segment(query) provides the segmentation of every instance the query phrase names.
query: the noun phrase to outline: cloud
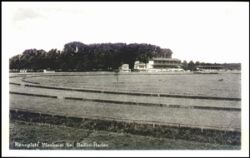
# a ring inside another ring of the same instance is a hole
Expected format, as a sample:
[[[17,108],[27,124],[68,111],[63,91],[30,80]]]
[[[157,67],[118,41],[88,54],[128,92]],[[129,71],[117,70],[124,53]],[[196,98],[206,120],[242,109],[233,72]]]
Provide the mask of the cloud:
[[[37,11],[33,10],[35,9],[27,8],[18,8],[14,14],[13,17],[13,22],[17,22],[29,19],[33,19],[45,17],[42,14]]]

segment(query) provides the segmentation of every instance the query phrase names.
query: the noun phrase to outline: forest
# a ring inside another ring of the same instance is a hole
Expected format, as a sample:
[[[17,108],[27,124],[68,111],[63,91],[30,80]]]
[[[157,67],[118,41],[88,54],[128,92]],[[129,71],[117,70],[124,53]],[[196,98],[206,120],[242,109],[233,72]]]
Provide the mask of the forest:
[[[134,62],[138,60],[142,62],[146,63],[154,57],[164,57],[171,58],[173,53],[170,49],[163,49],[158,46],[149,44],[141,43],[142,44],[134,43],[130,44],[122,43],[111,43],[89,44],[89,45],[76,41],[70,42],[64,45],[63,51],[56,49],[52,49],[47,52],[42,49],[28,49],[24,50],[21,54],[16,55],[9,59],[9,67],[11,71],[15,70],[18,71],[24,69],[37,72],[42,71],[45,69],[49,70],[62,71],[115,71],[123,64],[129,64],[130,69],[133,69],[134,65]],[[197,61],[193,62],[192,60],[188,62],[184,60],[181,65],[184,70],[196,71],[198,66],[210,64],[211,65],[219,65],[216,63],[206,63]],[[236,69],[241,70],[241,63],[225,63],[220,65],[225,69]]]
[[[29,49],[25,50],[23,53],[10,58],[10,69],[30,69],[34,71],[40,71],[44,69],[48,69],[60,71],[93,71],[97,70],[108,71],[112,71],[117,69],[123,64],[129,64],[131,69],[134,67],[134,63],[137,59],[142,62],[147,62],[153,57],[171,57],[172,53],[171,49],[163,49],[158,46],[153,45],[149,44],[139,44],[135,43],[131,44],[119,43],[113,43],[91,44],[87,45],[80,42],[71,42],[64,45],[64,47],[62,51],[56,49],[52,49],[47,52],[45,50]]]

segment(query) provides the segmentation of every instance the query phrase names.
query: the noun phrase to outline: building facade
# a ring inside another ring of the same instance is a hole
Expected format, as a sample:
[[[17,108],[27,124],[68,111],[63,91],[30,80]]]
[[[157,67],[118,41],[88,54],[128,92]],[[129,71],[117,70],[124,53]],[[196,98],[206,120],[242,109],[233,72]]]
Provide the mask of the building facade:
[[[131,69],[129,69],[129,64],[122,64],[120,68],[119,69],[120,72],[131,72]]]
[[[156,69],[163,69],[176,68],[180,68],[181,66],[181,60],[173,58],[153,58],[153,68]]]
[[[223,65],[219,64],[202,64],[198,66],[197,65],[197,69],[201,71],[204,70],[220,70],[224,68]]]
[[[134,68],[135,71],[146,71],[147,67],[148,66],[144,63],[139,61],[135,61]]]
[[[141,63],[143,62],[136,61],[134,65],[134,70],[137,71],[145,71],[152,72],[169,71],[182,71],[183,69],[181,67],[181,60],[177,59],[170,58],[158,57],[159,58],[154,58],[147,63]]]

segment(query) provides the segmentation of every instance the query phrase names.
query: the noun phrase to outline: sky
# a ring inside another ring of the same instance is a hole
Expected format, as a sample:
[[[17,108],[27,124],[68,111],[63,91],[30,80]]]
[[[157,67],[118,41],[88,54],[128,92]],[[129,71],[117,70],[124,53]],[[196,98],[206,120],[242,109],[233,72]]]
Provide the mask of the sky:
[[[3,53],[10,58],[17,54],[21,54],[24,50],[32,48],[48,50],[55,48],[62,50],[65,43],[75,41],[79,41],[86,44],[97,43],[114,43],[118,42],[127,43],[144,43],[153,44],[165,48],[170,48],[173,52],[173,57],[182,60],[208,62],[226,63],[234,62],[238,63],[245,59],[249,54],[249,4],[246,2],[147,2],[2,2],[2,37]]]

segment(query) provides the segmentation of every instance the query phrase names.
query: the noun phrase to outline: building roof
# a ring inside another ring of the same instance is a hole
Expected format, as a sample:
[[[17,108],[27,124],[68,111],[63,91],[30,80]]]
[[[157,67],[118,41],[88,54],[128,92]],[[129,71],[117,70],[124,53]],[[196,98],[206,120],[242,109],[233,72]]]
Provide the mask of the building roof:
[[[159,58],[153,58],[153,60],[159,60],[164,61],[162,60],[167,61],[181,61],[179,59],[173,58],[161,58],[157,57]]]
[[[213,67],[223,68],[223,66],[221,65],[199,65],[198,68],[202,68]]]
[[[138,65],[145,65],[146,63],[138,61],[135,61],[135,64]]]

